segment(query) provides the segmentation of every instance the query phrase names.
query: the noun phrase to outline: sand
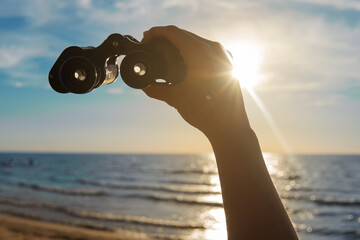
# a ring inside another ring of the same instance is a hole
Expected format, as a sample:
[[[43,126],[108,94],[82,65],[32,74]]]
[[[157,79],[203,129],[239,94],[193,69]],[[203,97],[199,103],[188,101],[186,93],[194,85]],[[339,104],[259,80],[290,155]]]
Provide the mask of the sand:
[[[50,223],[34,220],[25,219],[21,218],[4,215],[0,215],[0,240],[119,240],[150,239],[144,234],[126,230],[120,230],[115,232],[95,230],[77,227],[67,226],[59,224]]]

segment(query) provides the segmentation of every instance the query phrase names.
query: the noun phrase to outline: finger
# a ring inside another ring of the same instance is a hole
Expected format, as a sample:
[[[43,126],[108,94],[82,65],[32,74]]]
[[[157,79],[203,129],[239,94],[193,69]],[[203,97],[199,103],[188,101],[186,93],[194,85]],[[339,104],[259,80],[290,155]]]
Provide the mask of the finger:
[[[228,50],[226,50],[227,54],[229,55],[232,60],[233,58],[233,57],[232,53]]]
[[[233,59],[231,52],[230,52],[223,47],[223,45],[218,42],[209,40],[199,36],[193,33],[186,30],[183,30],[197,40],[202,42],[208,46],[216,50],[223,55],[225,54],[227,57],[227,59]]]
[[[158,27],[154,27],[144,33],[144,38],[142,39],[142,43],[146,42],[156,37],[162,37],[166,38],[171,42],[183,53],[188,53],[197,48],[202,44],[200,40],[195,38],[184,30],[181,29],[175,26],[162,26]]]
[[[147,31],[143,32],[143,40],[142,38],[141,43],[144,43],[150,41],[153,37],[152,38],[152,34],[148,29]]]
[[[167,100],[168,96],[169,87],[168,86],[160,85],[151,85],[142,90],[146,93],[145,94],[150,97],[158,100],[165,101]]]
[[[185,30],[182,31],[184,31],[188,34],[192,36],[194,38],[200,41],[201,41],[206,44],[210,45],[214,43],[215,43],[215,42],[204,38],[199,36],[200,35],[197,35],[189,31]]]
[[[151,85],[144,89],[142,89],[145,93],[148,96],[155,99],[160,100],[165,102],[171,106],[176,107],[177,104],[181,99],[177,97],[176,86],[174,89],[174,86],[164,85],[158,84],[160,85]]]

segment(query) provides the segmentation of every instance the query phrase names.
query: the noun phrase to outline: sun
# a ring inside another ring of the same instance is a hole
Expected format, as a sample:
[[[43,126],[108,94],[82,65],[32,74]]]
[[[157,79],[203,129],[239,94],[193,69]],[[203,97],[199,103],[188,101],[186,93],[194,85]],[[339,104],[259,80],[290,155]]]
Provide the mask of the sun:
[[[232,75],[239,81],[242,87],[251,90],[260,83],[261,79],[261,72],[260,72],[263,59],[263,50],[262,46],[256,43],[252,42],[239,42],[227,45],[226,47],[231,53],[233,57],[232,61],[233,67]]]

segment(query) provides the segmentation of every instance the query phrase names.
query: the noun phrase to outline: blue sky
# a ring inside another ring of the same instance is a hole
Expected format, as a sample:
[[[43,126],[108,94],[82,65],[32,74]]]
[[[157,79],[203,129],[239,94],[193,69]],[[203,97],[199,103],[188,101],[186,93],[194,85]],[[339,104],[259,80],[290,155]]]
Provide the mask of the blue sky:
[[[93,1],[89,0],[65,1],[36,0],[32,1],[0,0],[0,151],[110,152],[204,152],[212,150],[202,134],[185,123],[176,112],[165,104],[146,97],[141,91],[129,88],[120,79],[111,85],[101,87],[86,95],[59,94],[50,89],[47,80],[47,73],[62,50],[71,45],[86,46],[97,46],[111,33],[131,34],[140,40],[144,31],[153,26],[174,24],[203,36],[223,43],[226,47],[240,42],[254,42],[261,45],[263,50],[263,60],[260,69],[263,79],[253,90],[262,103],[263,109],[244,88],[245,101],[251,124],[258,135],[263,151],[306,153],[360,153],[360,2],[355,0],[274,0],[244,1],[234,0],[216,1],[194,0],[171,0]]]

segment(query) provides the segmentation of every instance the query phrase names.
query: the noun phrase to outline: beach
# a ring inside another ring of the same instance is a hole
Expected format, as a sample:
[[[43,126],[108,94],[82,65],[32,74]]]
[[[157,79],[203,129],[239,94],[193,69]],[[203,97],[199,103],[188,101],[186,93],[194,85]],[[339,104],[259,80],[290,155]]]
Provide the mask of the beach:
[[[122,240],[145,239],[150,239],[144,234],[126,230],[117,230],[116,232],[96,230],[70,226],[34,220],[27,219],[4,215],[0,215],[0,239],[5,240]]]

